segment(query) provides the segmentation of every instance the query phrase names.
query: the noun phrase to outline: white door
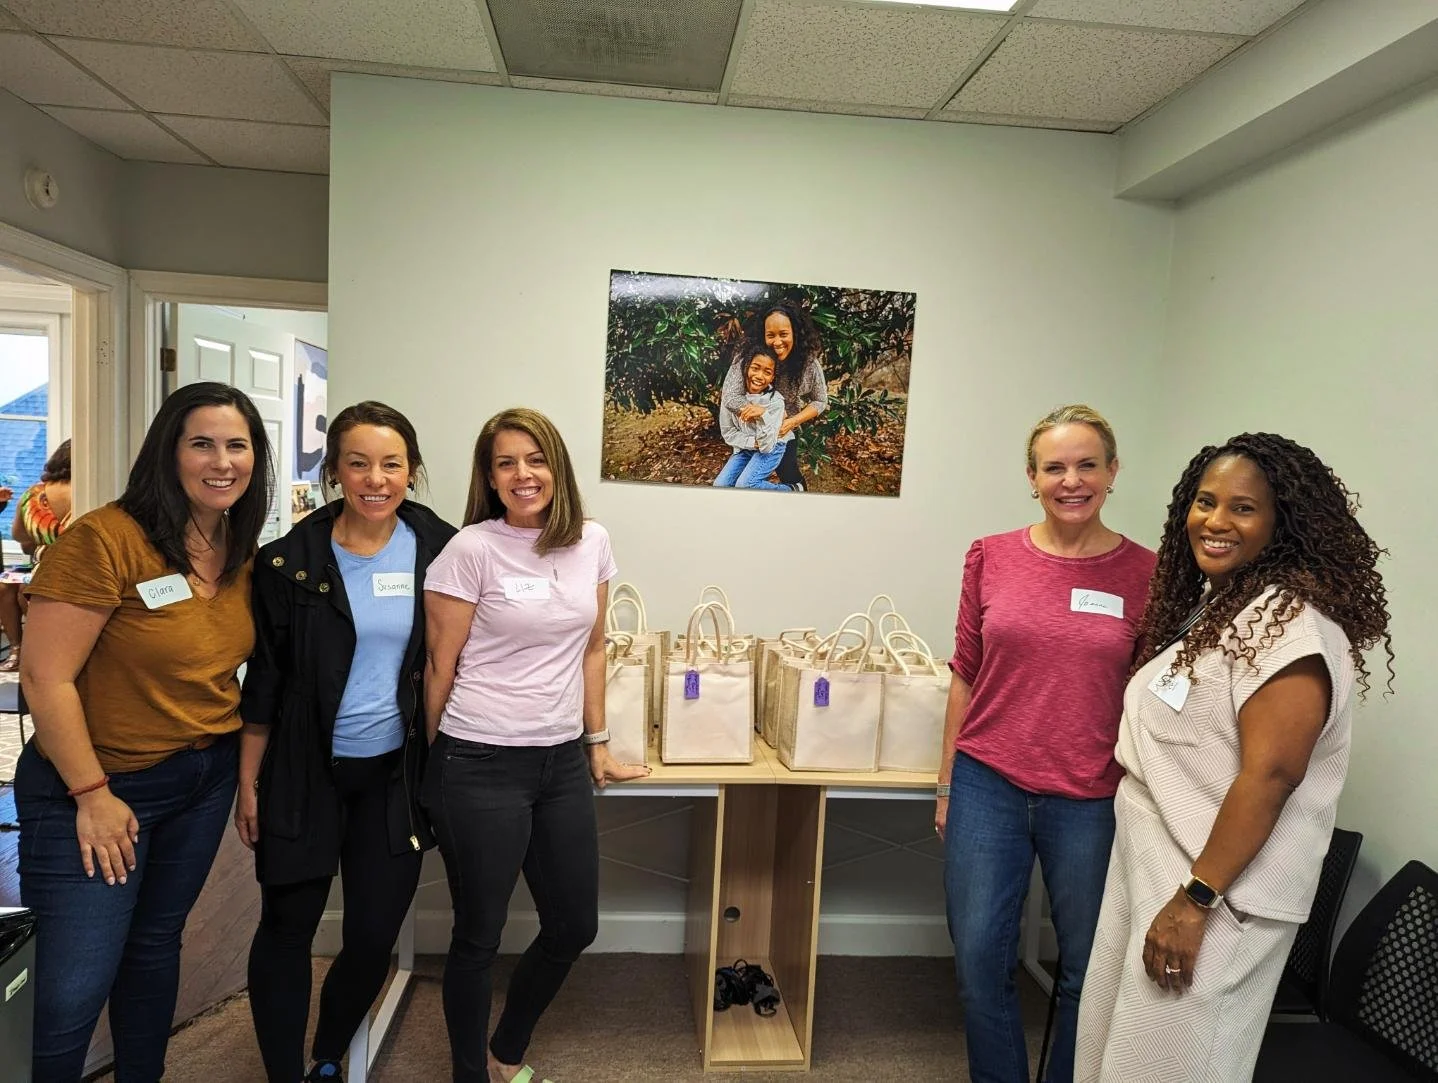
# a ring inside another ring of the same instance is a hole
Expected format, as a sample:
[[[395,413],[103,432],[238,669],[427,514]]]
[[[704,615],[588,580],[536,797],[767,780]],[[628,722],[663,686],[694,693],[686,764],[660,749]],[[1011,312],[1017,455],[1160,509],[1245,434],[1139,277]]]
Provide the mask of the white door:
[[[294,336],[209,306],[184,304],[177,306],[178,385],[208,380],[229,384],[247,393],[263,418],[271,446],[275,493],[260,540],[261,545],[287,532],[291,525],[290,485],[294,458]]]

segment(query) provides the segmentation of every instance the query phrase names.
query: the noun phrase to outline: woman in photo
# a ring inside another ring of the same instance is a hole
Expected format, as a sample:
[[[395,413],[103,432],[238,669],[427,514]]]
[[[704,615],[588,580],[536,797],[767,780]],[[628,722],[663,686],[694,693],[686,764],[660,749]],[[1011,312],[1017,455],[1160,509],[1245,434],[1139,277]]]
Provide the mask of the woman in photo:
[[[120,499],[80,518],[49,546],[29,586],[29,625],[20,676],[33,714],[36,734],[19,755],[14,793],[20,821],[19,869],[22,901],[37,917],[33,1077],[36,1083],[78,1083],[99,1012],[108,998],[117,1080],[161,1080],[177,997],[182,930],[214,859],[235,796],[240,694],[237,673],[255,642],[250,607],[251,558],[271,500],[270,450],[261,417],[246,395],[227,385],[206,382],[180,387],[165,400],[151,424]]]
[[[523,1063],[535,1027],[580,953],[595,939],[598,920],[598,841],[592,786],[645,776],[647,767],[619,765],[610,753],[604,714],[605,666],[604,622],[609,582],[616,573],[606,530],[584,516],[578,485],[564,441],[549,419],[531,409],[509,409],[486,421],[476,442],[465,525],[430,568],[425,590],[429,656],[425,676],[425,716],[434,741],[423,794],[446,866],[454,910],[453,934],[443,976],[443,1000],[456,1083],[512,1083],[534,1075]],[[493,967],[512,892],[522,871],[535,902],[541,928],[515,968],[498,1025],[488,1035]]]
[[[947,910],[965,1022],[970,1076],[977,1083],[1028,1083],[1028,1061],[1015,982],[1021,914],[1036,856],[1048,890],[1061,961],[1058,1009],[1046,1083],[1068,1083],[1072,1076],[1077,1013],[1113,838],[1113,797],[1121,772],[1113,757],[1122,691],[1131,664],[1155,554],[1104,525],[1100,515],[1120,468],[1109,422],[1088,406],[1070,405],[1053,411],[1032,428],[1026,448],[1027,477],[1044,516],[1037,524],[976,540],[965,558],[935,820],[945,846]]]
[[[403,413],[368,400],[342,410],[329,425],[320,477],[340,498],[314,512],[258,554],[254,576],[255,650],[246,672],[240,713],[244,722],[235,823],[243,843],[255,850],[263,907],[249,956],[249,1000],[261,1053],[270,1083],[293,1083],[304,1075],[304,1042],[311,987],[311,947],[337,872],[344,874],[343,943],[324,980],[308,1080],[340,1079],[340,1059],[384,984],[397,934],[417,888],[423,852],[434,844],[417,800],[428,749],[419,679],[425,656],[422,599],[427,568],[456,532],[430,509],[408,498],[425,473],[415,430]]]
[[[821,364],[822,344],[808,312],[796,302],[784,300],[760,310],[745,342],[762,342],[769,347],[778,363],[774,380],[774,390],[784,402],[786,415],[779,428],[779,437],[787,440],[801,426],[817,418],[828,405],[828,391]],[[730,366],[721,391],[721,419],[726,410],[744,424],[758,422],[764,415],[764,407],[747,401],[747,368],[751,359],[741,352]],[[797,441],[789,439],[777,470],[779,482],[795,491],[803,491],[806,485],[798,466]]]
[[[772,483],[767,480],[778,466],[793,438],[792,430],[781,437],[780,432],[784,419],[784,400],[772,389],[777,359],[769,346],[749,344],[742,352],[749,357],[745,373],[746,389],[745,406],[758,406],[764,412],[752,421],[741,421],[737,413],[721,407],[720,416],[721,436],[735,450],[714,481],[713,486],[791,491],[788,485]]]
[[[1358,522],[1350,492],[1312,451],[1281,436],[1257,433],[1202,449],[1187,466],[1173,492],[1142,632],[1145,647],[1124,695],[1116,758],[1125,770],[1116,801],[1117,834],[1080,1012],[1076,1079],[1117,1083],[1160,1077],[1219,1083],[1251,1078],[1272,1003],[1290,948],[1314,898],[1348,765],[1354,687],[1368,688],[1363,652],[1381,644],[1392,661],[1385,591],[1376,564],[1383,553]]]

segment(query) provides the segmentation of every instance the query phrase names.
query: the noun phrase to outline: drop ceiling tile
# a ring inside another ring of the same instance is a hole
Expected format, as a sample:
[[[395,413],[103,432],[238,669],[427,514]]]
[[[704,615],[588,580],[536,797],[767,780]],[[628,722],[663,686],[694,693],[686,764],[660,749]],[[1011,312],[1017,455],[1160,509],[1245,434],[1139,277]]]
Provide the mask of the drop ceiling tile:
[[[906,119],[923,119],[928,110],[924,107],[874,105],[843,102],[811,101],[750,95],[731,95],[727,102],[730,106],[866,116],[888,117]]]
[[[718,93],[674,89],[663,87],[638,86],[609,83],[513,76],[510,84],[516,88],[608,96],[670,101],[697,104],[716,104]]]
[[[494,71],[496,66],[480,13],[481,3],[469,0],[331,0],[233,0],[278,52],[289,55],[338,58],[425,67]]]
[[[487,0],[509,75],[717,92],[721,86],[741,8],[741,0]]]
[[[0,33],[0,86],[31,104],[123,109],[128,108],[128,104],[49,46],[40,38],[22,33]]]
[[[5,0],[6,6],[40,32],[48,34],[202,48],[268,51],[264,41],[222,0]]]
[[[325,122],[323,113],[298,85],[279,59],[271,55],[180,50],[170,48],[57,38],[56,44],[147,111],[300,124]]]
[[[1189,30],[1250,36],[1257,34],[1299,6],[1304,0],[1204,0],[1200,4],[1190,0],[1038,0],[1037,4],[1026,13],[1030,16],[1091,22]]]
[[[502,78],[497,72],[463,71],[448,69],[426,68],[312,57],[285,57],[284,61],[317,99],[326,111],[331,107],[331,74],[337,72],[354,73],[438,81],[493,85],[501,85]]]
[[[759,97],[931,108],[1004,24],[1007,17],[976,15],[940,9],[903,6],[848,6],[797,0],[757,0],[747,26],[730,89],[731,93]]]
[[[186,140],[219,163],[229,167],[304,173],[327,173],[329,166],[329,129],[322,127],[296,126],[199,117],[162,115],[157,118]]]
[[[967,112],[946,109],[937,114],[936,119],[955,122],[993,125],[1043,128],[1087,132],[1111,133],[1120,125],[1116,121],[1096,121],[1073,118],[1061,118],[994,114]]]
[[[210,164],[208,160],[164,130],[145,115],[137,112],[117,112],[55,107],[47,107],[44,111],[91,141],[124,159],[191,164]]]
[[[1187,83],[1240,44],[1242,39],[1153,31],[1087,27],[1045,22],[1026,22],[1015,29],[946,108],[958,111],[1126,122]]]

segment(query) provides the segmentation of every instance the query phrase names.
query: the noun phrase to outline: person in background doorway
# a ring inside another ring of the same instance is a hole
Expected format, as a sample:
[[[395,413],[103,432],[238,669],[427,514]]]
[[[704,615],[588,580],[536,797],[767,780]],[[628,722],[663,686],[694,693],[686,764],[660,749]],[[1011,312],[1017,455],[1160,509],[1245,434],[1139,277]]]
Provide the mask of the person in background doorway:
[[[550,420],[531,409],[509,409],[486,421],[476,442],[465,525],[431,567],[425,590],[429,656],[425,686],[426,718],[434,741],[423,794],[446,866],[454,909],[453,935],[444,971],[443,999],[456,1083],[527,1081],[534,1074],[523,1063],[535,1026],[581,952],[594,940],[598,921],[598,840],[592,786],[645,776],[647,767],[619,765],[609,751],[604,712],[605,668],[604,622],[609,582],[616,572],[607,531],[584,517],[577,481],[564,442]],[[541,928],[513,972],[500,1021],[488,1038],[492,971],[513,890],[522,871],[535,902]]]
[[[422,717],[421,673],[424,656],[423,588],[428,567],[454,534],[454,528],[408,495],[424,475],[415,429],[401,412],[368,400],[344,409],[330,422],[321,474],[328,489],[338,489],[339,497],[260,550],[254,576],[255,649],[245,675],[241,713],[244,723],[235,823],[242,841],[256,851],[256,874],[262,888],[262,912],[249,957],[250,1008],[270,1083],[339,1079],[341,1057],[383,986],[397,933],[416,891],[423,853],[434,841],[416,801],[428,748]],[[313,1067],[305,1077],[304,1042],[311,988],[311,948],[337,870],[344,875],[343,946],[325,977],[312,1049]]]
[[[40,480],[23,493],[12,522],[12,535],[34,566],[47,545],[53,544],[68,523],[71,513],[71,443],[68,438],[58,446],[44,465]],[[18,584],[0,583],[0,625],[11,645],[11,651],[4,663],[0,663],[0,672],[16,672],[19,668],[23,626],[22,616],[26,603]],[[9,489],[1,491],[9,498]]]
[[[1356,502],[1314,452],[1281,436],[1256,433],[1200,450],[1174,488],[1142,631],[1144,649],[1125,693],[1116,757],[1126,771],[1116,796],[1117,834],[1079,1018],[1077,1079],[1121,1083],[1161,1077],[1215,1083],[1251,1079],[1278,983],[1300,924],[1309,917],[1347,769],[1355,683],[1367,690],[1363,651],[1383,644],[1392,663],[1385,590],[1376,565],[1383,554],[1355,517]]]
[[[36,1083],[79,1083],[98,1014],[108,998],[117,1081],[161,1080],[177,997],[182,929],[211,868],[235,796],[240,692],[237,673],[253,646],[250,598],[251,561],[271,498],[270,451],[262,419],[248,397],[230,386],[205,382],[180,387],[163,402],[147,433],[120,499],[80,518],[48,548],[27,590],[31,608],[21,678],[36,728],[18,760],[14,793],[20,821],[19,869],[22,902],[37,916],[33,1078]]]
[[[1060,958],[1058,1011],[1046,1083],[1068,1083],[1072,1076],[1077,1013],[1113,836],[1113,797],[1121,771],[1113,756],[1122,692],[1134,651],[1155,554],[1105,526],[1100,515],[1120,468],[1113,431],[1105,419],[1086,405],[1056,408],[1033,427],[1026,448],[1027,477],[1044,519],[1031,526],[974,541],[965,560],[935,818],[935,828],[944,840],[947,911],[965,1020],[970,1076],[977,1083],[1028,1083],[1028,1063],[1015,980],[1020,917],[1036,855],[1049,893]]]

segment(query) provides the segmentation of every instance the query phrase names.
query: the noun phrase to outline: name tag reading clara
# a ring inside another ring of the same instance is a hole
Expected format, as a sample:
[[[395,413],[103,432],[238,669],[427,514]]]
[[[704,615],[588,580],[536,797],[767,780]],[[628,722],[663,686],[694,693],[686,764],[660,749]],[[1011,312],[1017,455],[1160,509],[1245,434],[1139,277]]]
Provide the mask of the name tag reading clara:
[[[372,573],[372,580],[373,597],[388,597],[395,596],[414,597],[414,572],[392,572],[390,573]]]
[[[502,576],[501,580],[507,600],[547,600],[550,596],[550,585],[547,579],[539,577]]]
[[[142,601],[148,609],[153,610],[192,598],[192,591],[184,575],[177,573],[136,584],[136,589]]]
[[[1071,593],[1071,611],[1103,614],[1122,619],[1124,615],[1124,600],[1122,596],[1092,589],[1074,588]]]
[[[1183,707],[1190,689],[1191,683],[1187,675],[1163,670],[1147,685],[1150,691],[1176,711],[1181,711]]]

